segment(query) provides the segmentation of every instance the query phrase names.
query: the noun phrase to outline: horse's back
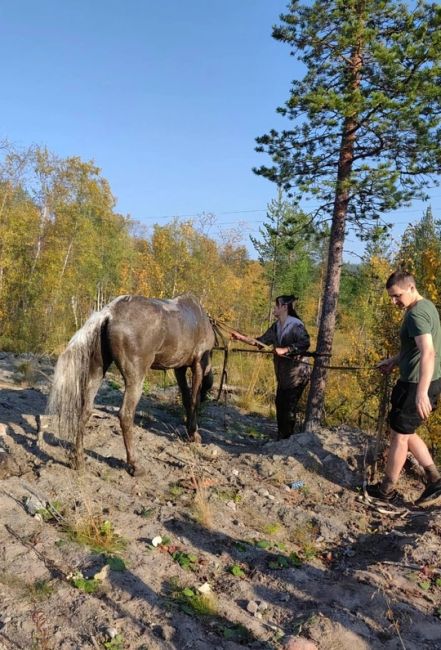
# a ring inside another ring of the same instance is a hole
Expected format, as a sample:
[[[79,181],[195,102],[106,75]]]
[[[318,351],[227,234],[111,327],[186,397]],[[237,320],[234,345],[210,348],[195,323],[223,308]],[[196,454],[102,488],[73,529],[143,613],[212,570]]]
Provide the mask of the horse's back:
[[[200,357],[214,346],[214,334],[208,317],[195,297],[189,294],[169,300],[164,300],[139,296],[122,296],[109,305],[111,313],[107,326],[109,342],[113,357],[123,363],[128,357],[131,362],[137,362],[141,365],[162,368],[173,368],[190,365],[196,357]]]

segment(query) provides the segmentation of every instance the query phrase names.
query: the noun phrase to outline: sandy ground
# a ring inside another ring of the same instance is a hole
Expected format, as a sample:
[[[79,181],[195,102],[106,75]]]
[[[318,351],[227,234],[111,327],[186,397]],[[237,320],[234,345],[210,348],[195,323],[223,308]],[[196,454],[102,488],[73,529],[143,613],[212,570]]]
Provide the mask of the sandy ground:
[[[402,478],[403,508],[381,513],[362,501],[357,487],[361,482],[366,433],[345,428],[295,436],[288,441],[274,442],[275,422],[211,400],[203,405],[200,417],[203,445],[186,444],[177,392],[171,388],[142,398],[137,411],[135,440],[146,474],[136,479],[126,473],[124,448],[116,413],[122,394],[111,381],[103,384],[85,437],[86,470],[83,476],[68,468],[65,442],[52,421],[39,432],[38,416],[44,412],[52,368],[49,360],[0,353],[0,488],[0,648],[42,649],[231,650],[247,647],[260,650],[282,648],[289,636],[309,640],[322,650],[402,649],[413,650],[441,648],[441,509],[419,510],[410,505],[423,486],[412,476]],[[95,542],[89,542],[80,533],[89,521],[97,532]]]

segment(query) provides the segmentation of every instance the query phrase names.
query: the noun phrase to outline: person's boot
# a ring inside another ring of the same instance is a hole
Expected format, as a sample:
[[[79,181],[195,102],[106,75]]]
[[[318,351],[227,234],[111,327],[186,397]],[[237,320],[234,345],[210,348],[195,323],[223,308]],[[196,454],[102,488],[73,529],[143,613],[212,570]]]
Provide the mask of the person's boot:
[[[415,501],[415,505],[420,505],[424,507],[436,504],[437,502],[441,503],[441,478],[436,481],[437,482],[429,483],[418,499]]]
[[[382,483],[378,483],[371,485],[367,485],[366,490],[367,494],[371,497],[387,503],[394,503],[397,499],[399,495],[397,490],[393,489],[389,490],[385,490]]]

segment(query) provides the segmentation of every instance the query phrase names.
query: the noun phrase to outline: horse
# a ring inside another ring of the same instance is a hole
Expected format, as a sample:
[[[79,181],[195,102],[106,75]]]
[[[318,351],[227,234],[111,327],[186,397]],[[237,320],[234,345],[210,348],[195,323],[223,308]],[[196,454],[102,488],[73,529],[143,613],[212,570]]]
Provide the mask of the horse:
[[[125,388],[122,404],[118,414],[126,451],[128,471],[134,476],[144,474],[135,455],[132,438],[132,431],[135,411],[141,396],[144,378],[148,369],[174,369],[186,414],[186,425],[189,441],[201,442],[197,424],[197,411],[201,398],[205,397],[213,382],[211,367],[211,353],[215,343],[215,337],[209,316],[205,313],[196,297],[191,294],[185,294],[172,299],[159,299],[128,295],[118,297],[98,312],[93,313],[83,326],[74,335],[58,359],[46,411],[48,415],[58,416],[59,428],[65,438],[75,443],[75,450],[71,457],[73,468],[84,469],[83,436],[86,424],[92,412],[94,399],[107,370],[113,361],[122,374]],[[189,367],[192,373],[191,390],[188,384],[186,374]]]

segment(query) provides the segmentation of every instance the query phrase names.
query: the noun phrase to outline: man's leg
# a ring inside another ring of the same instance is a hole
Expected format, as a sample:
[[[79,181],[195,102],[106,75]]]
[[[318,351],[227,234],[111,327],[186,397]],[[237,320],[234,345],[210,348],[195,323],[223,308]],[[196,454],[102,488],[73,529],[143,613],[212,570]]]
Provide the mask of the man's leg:
[[[385,474],[383,480],[379,483],[368,487],[367,491],[370,496],[388,501],[393,500],[397,495],[395,487],[406,460],[408,451],[408,440],[410,436],[408,434],[404,434],[391,430],[391,442],[389,447],[385,470]]]
[[[420,418],[416,412],[415,401],[416,386],[407,382],[398,381],[392,390],[391,399],[391,409],[389,413],[389,421],[391,433],[391,440],[388,452],[384,477],[381,482],[367,487],[367,493],[371,496],[389,501],[394,499],[397,495],[395,485],[404,466],[409,448],[409,439],[414,433],[420,422]]]
[[[388,453],[385,470],[385,475],[380,484],[368,487],[368,494],[377,498],[391,500],[396,496],[395,485],[404,466],[407,456],[408,450],[412,453],[420,465],[424,468],[428,484],[426,488],[416,501],[416,504],[426,505],[433,505],[441,500],[441,476],[425,443],[418,434],[401,434],[391,430],[392,438]]]
[[[415,458],[425,471],[427,482],[427,486],[415,503],[423,505],[431,505],[441,500],[441,476],[425,443],[416,433],[409,437],[409,449]]]
[[[391,430],[391,441],[388,453],[385,471],[386,478],[394,485],[397,481],[405,463],[409,449],[409,439],[412,435],[399,433],[395,431]]]
[[[413,455],[420,465],[424,468],[428,467],[434,464],[434,462],[425,442],[424,442],[417,433],[408,436],[409,442],[409,450]]]

